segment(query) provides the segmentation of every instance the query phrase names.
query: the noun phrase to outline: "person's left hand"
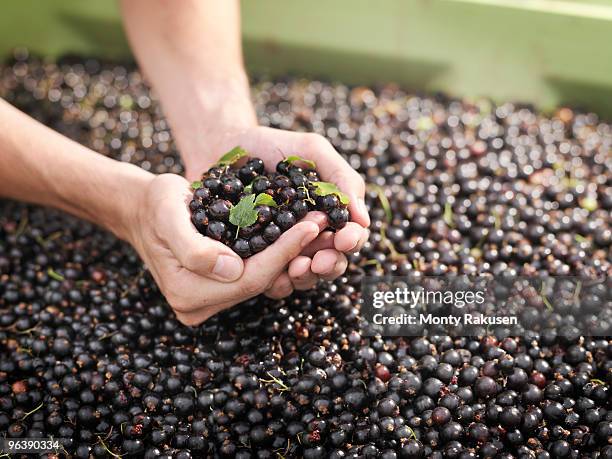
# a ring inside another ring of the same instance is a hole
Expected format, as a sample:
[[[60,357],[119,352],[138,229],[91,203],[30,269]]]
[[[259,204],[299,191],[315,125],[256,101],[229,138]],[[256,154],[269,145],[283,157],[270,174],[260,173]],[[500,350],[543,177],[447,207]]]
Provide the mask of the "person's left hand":
[[[197,162],[191,162],[186,171],[187,180],[198,180],[203,172],[221,155],[235,146],[240,146],[254,156],[261,158],[268,168],[274,168],[279,161],[290,155],[299,155],[315,162],[319,174],[323,180],[335,183],[350,198],[349,209],[352,220],[338,232],[324,231],[290,263],[286,272],[282,273],[264,294],[272,298],[282,298],[291,294],[294,289],[308,289],[313,287],[319,279],[332,280],[344,273],[348,264],[345,254],[359,251],[367,240],[370,221],[364,201],[365,185],[361,176],[345,161],[325,138],[316,134],[287,131],[258,126],[255,126],[229,133],[217,139],[214,145],[209,146],[209,153]]]

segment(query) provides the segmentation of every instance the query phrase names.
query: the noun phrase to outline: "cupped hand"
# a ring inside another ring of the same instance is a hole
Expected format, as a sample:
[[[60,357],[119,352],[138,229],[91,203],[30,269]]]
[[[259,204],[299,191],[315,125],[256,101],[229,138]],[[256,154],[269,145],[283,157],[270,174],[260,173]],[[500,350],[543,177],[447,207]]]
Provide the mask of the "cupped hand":
[[[191,222],[187,204],[191,198],[189,183],[182,177],[172,174],[163,174],[153,178],[141,193],[140,202],[131,222],[128,238],[148,267],[159,287],[181,322],[190,325],[199,324],[219,311],[264,292],[280,297],[293,290],[294,286],[282,285],[288,281],[287,267],[290,262],[298,263],[302,259],[300,255],[319,235],[326,225],[325,216],[312,213],[286,232],[270,247],[244,261],[228,247],[197,232]]]
[[[282,273],[266,294],[273,298],[280,298],[290,294],[293,289],[305,289],[313,287],[318,279],[333,280],[344,272],[347,266],[347,258],[344,254],[359,251],[367,239],[370,220],[364,201],[365,185],[361,176],[354,170],[348,164],[325,138],[317,134],[287,131],[259,126],[252,126],[241,130],[228,132],[217,137],[212,146],[209,141],[207,155],[199,157],[199,161],[192,161],[188,166],[186,173],[188,180],[198,180],[202,172],[208,169],[213,161],[225,152],[238,145],[245,149],[252,155],[263,159],[269,169],[274,168],[279,161],[290,155],[298,155],[315,162],[317,170],[322,180],[335,183],[350,198],[349,209],[352,219],[344,228],[336,232],[324,231],[297,256],[289,265],[287,271]]]

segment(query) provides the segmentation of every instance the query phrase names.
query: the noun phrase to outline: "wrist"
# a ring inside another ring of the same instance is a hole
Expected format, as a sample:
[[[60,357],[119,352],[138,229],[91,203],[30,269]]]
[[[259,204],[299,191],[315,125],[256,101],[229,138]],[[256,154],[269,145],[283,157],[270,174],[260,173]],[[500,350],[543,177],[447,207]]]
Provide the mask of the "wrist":
[[[163,105],[167,113],[179,151],[186,169],[188,177],[196,177],[228,149],[234,146],[229,144],[242,133],[258,125],[255,113],[251,100],[247,77],[242,74],[231,78],[222,80],[210,79],[197,84],[188,84],[181,89],[179,95],[174,94],[172,100],[169,104],[162,100]]]
[[[114,176],[117,185],[114,189],[117,195],[108,196],[109,207],[100,211],[101,225],[113,233],[119,238],[128,242],[137,248],[140,213],[150,184],[156,176],[132,164],[120,163]]]

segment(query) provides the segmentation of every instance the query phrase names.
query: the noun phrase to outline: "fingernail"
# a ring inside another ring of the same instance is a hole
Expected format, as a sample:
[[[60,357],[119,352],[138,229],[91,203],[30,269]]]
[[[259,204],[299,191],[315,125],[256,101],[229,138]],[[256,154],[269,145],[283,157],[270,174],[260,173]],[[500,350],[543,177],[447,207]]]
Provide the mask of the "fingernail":
[[[229,281],[233,281],[239,278],[242,273],[242,264],[236,257],[225,255],[220,255],[217,259],[215,266],[213,270],[213,273],[223,279]]]
[[[370,220],[367,208],[363,199],[361,198],[359,198],[357,203],[359,211],[364,215],[367,221],[367,225],[369,225],[370,224]]]

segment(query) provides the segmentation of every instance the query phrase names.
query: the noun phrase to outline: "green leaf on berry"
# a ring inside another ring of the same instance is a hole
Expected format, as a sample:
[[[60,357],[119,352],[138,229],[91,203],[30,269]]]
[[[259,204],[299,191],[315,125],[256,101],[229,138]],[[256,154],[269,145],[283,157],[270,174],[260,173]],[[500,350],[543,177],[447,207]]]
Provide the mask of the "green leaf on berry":
[[[252,225],[257,221],[258,213],[255,209],[255,194],[250,194],[245,196],[234,206],[230,210],[229,221],[239,229]]]
[[[311,182],[311,185],[315,187],[314,191],[315,195],[322,196],[333,194],[337,196],[342,204],[347,205],[350,201],[347,195],[340,190],[335,184],[327,182]]]
[[[224,155],[215,163],[219,166],[228,166],[233,164],[243,157],[248,156],[248,152],[239,146],[236,146]]]
[[[251,194],[252,192],[252,184],[250,184],[246,186],[243,191],[246,194]]]
[[[258,194],[255,200],[255,206],[261,205],[265,205],[271,207],[277,207],[278,205],[270,195],[266,193],[261,193],[259,194]]]
[[[203,187],[203,182],[201,181],[195,181],[191,183],[191,188],[194,190],[196,190]]]
[[[310,160],[307,159],[297,155],[291,155],[284,159],[284,162],[291,164],[298,162],[305,164],[312,169],[316,169],[316,165],[314,161]]]

